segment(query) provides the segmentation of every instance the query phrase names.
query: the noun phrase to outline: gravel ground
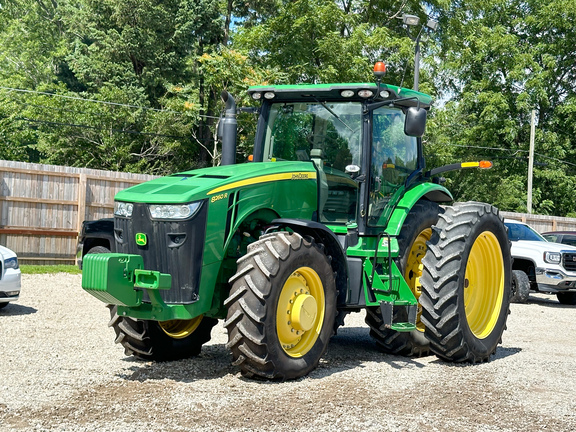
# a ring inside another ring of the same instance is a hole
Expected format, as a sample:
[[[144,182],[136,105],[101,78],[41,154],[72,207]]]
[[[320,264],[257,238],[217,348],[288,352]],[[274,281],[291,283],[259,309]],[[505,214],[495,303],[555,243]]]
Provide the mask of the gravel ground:
[[[175,362],[159,363],[143,362],[125,356],[121,347],[113,343],[114,333],[108,326],[108,309],[81,289],[81,276],[65,274],[24,276],[21,299],[0,311],[0,431],[177,431],[190,430],[233,431],[415,431],[576,431],[576,340],[576,308],[559,305],[554,296],[532,295],[528,304],[513,304],[503,342],[490,362],[476,365],[456,365],[444,363],[433,356],[416,359],[385,355],[377,351],[368,334],[363,313],[348,315],[346,324],[332,340],[328,352],[317,369],[307,377],[293,382],[273,383],[245,380],[230,362],[230,356],[225,348],[226,334],[221,324],[214,328],[212,340],[197,358]]]

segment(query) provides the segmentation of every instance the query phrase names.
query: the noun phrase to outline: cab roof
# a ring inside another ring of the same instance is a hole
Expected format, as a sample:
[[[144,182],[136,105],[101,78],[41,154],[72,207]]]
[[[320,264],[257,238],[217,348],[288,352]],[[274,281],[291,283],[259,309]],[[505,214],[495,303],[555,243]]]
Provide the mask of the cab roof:
[[[248,92],[252,98],[257,99],[257,94],[273,93],[274,96],[271,101],[286,101],[290,100],[303,101],[318,99],[322,101],[328,100],[335,101],[337,100],[342,101],[348,100],[355,101],[362,101],[368,99],[357,94],[362,90],[370,90],[375,94],[377,90],[377,84],[373,83],[338,83],[336,84],[317,84],[283,85],[255,86],[249,87]],[[380,84],[380,92],[384,91],[388,91],[388,96],[377,100],[389,100],[409,98],[414,98],[414,99],[402,101],[398,104],[408,106],[415,106],[419,104],[424,108],[428,108],[432,103],[432,99],[429,95],[413,90],[386,84]],[[342,96],[342,92],[346,90],[352,90],[352,96],[346,97]]]

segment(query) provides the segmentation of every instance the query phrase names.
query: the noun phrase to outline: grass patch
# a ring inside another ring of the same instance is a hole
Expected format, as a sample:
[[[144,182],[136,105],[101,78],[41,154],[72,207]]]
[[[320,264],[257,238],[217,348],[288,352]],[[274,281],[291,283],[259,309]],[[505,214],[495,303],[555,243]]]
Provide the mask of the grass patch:
[[[75,265],[20,265],[21,273],[24,274],[50,274],[61,273],[80,274],[81,270]]]

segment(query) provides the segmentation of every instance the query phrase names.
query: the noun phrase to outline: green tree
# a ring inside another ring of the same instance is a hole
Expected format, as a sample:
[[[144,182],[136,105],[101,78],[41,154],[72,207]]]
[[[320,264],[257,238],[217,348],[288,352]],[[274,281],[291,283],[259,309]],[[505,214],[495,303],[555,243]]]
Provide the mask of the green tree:
[[[0,95],[0,113],[3,124],[1,138],[11,150],[5,157],[26,159],[34,151],[43,162],[102,168],[161,173],[198,166],[205,155],[192,138],[194,131],[201,127],[202,95],[198,62],[194,61],[208,46],[217,44],[222,31],[217,1],[208,0],[198,1],[102,1],[82,0],[45,3],[41,1],[24,0],[7,4],[2,10],[3,27],[0,36],[4,46],[0,78],[5,88],[19,88],[52,94],[27,93],[4,90]]]
[[[297,0],[293,1],[279,1],[276,13],[269,12],[239,29],[233,40],[236,47],[248,50],[250,57],[260,59],[260,63],[287,71],[289,82],[340,82],[373,81],[372,68],[376,60],[385,60],[388,67],[387,83],[400,84],[407,69],[406,82],[410,79],[413,62],[414,43],[398,18],[403,12],[421,13],[424,17],[423,7],[419,2],[411,1],[406,2],[353,0],[344,1],[322,0]]]
[[[533,199],[535,212],[563,215],[574,211],[574,202],[567,197],[574,196],[574,141],[567,125],[573,122],[576,53],[573,49],[576,39],[572,24],[576,14],[576,1],[554,0],[545,4],[535,1],[474,0],[447,3],[435,8],[441,19],[438,56],[440,66],[436,69],[437,85],[452,103],[446,104],[431,123],[427,152],[432,160],[446,159],[449,152],[451,159],[486,158],[495,160],[495,170],[484,175],[486,184],[481,184],[475,176],[459,173],[449,175],[458,199],[477,199],[497,203],[503,210],[526,211],[526,187],[531,110],[535,108],[537,115],[536,153]]]

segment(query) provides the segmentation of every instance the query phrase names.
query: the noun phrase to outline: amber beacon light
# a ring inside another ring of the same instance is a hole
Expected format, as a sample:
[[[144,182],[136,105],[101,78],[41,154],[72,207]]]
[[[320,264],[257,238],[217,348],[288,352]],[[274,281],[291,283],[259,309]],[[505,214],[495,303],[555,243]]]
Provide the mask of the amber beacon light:
[[[375,76],[380,78],[384,76],[386,72],[386,67],[384,63],[380,61],[375,63],[373,71]]]

